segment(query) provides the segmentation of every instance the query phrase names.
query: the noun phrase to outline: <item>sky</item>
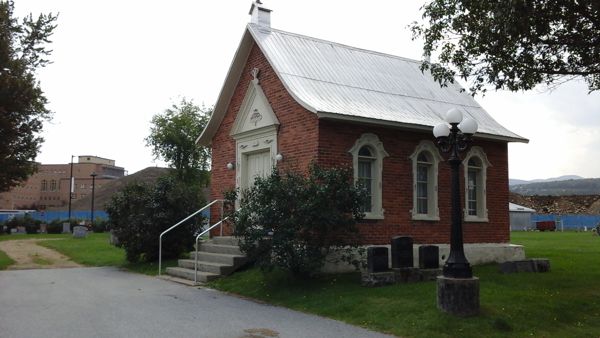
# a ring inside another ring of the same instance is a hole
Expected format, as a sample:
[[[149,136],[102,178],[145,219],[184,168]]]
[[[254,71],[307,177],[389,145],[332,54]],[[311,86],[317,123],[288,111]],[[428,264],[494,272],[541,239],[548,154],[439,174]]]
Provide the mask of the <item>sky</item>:
[[[15,0],[15,16],[22,17],[28,14],[59,13],[58,25],[52,38],[52,64],[38,72],[38,77],[54,115],[52,121],[45,123],[43,134],[45,141],[36,160],[44,164],[68,163],[73,155],[94,155],[116,160],[116,165],[124,167],[130,174],[150,166],[165,166],[164,162],[154,159],[144,140],[148,136],[153,115],[160,113],[185,97],[200,105],[212,106],[216,101],[248,20],[251,0],[206,1],[202,0],[175,0],[171,1],[135,0],[76,1],[68,0]],[[543,88],[528,92],[491,92],[475,98],[495,119],[510,130],[528,139],[529,143],[509,143],[509,178],[528,179],[557,177],[563,175],[578,175],[584,177],[600,177],[600,92],[590,94],[582,81],[570,81],[551,91]],[[263,4],[272,10],[271,27],[371,50],[421,60],[422,41],[412,41],[408,24],[421,20],[421,1],[373,0],[367,2],[352,0],[305,0],[301,1],[263,0]]]

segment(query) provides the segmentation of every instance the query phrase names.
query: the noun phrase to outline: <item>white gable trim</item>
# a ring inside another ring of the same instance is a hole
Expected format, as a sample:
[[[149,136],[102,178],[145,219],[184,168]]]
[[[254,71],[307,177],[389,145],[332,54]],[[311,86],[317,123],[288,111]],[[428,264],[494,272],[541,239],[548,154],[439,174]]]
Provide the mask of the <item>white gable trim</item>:
[[[262,134],[264,129],[276,129],[279,124],[279,122],[266,97],[260,85],[257,77],[259,70],[255,68],[253,71],[254,78],[249,85],[237,116],[230,133],[233,138],[237,140],[251,135]]]

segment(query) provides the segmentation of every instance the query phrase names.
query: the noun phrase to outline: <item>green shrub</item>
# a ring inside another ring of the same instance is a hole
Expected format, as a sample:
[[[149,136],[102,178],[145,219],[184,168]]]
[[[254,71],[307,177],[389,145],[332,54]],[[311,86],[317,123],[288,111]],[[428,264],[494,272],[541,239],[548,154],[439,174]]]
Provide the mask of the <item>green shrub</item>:
[[[103,219],[96,219],[92,224],[92,231],[95,233],[102,233],[109,230],[108,227],[108,221]]]
[[[25,230],[27,234],[37,234],[40,229],[40,225],[35,223],[25,224]]]
[[[135,182],[128,185],[120,192],[114,195],[106,206],[106,211],[109,216],[109,226],[119,241],[117,245],[125,249],[127,260],[131,262],[143,260],[148,262],[158,260],[159,234],[203,206],[200,186],[192,184],[187,184],[177,181],[173,176],[166,176],[158,179],[156,185],[151,185]],[[200,226],[202,216],[198,216],[176,228],[163,237],[163,258],[178,258],[183,252],[191,250],[194,242],[193,234]]]
[[[268,178],[257,178],[252,188],[242,192],[240,209],[233,214],[235,235],[243,238],[240,248],[265,271],[278,267],[298,277],[309,277],[320,270],[331,252],[335,251],[341,260],[358,265],[356,254],[359,244],[359,240],[356,222],[364,216],[361,210],[366,195],[364,190],[354,186],[351,169],[345,168],[324,169],[312,164],[308,177],[292,171],[281,174],[275,170]]]
[[[21,227],[25,228],[26,233],[31,234],[37,233],[38,232],[41,221],[33,219],[30,215],[26,214],[22,216],[16,216],[8,220],[5,224],[7,227],[7,232],[10,232],[10,229]]]

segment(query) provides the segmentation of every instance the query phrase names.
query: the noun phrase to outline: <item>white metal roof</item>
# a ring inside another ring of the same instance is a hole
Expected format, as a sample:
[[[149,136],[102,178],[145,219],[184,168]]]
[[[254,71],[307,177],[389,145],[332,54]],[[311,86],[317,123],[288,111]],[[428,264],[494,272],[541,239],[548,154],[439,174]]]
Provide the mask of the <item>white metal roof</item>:
[[[209,124],[197,142],[208,145],[222,119],[228,104],[253,41],[257,44],[272,66],[291,96],[306,109],[315,113],[321,118],[350,120],[422,130],[428,130],[442,122],[444,114],[451,108],[457,108],[466,116],[472,116],[479,124],[477,136],[484,138],[508,141],[527,142],[524,138],[506,129],[497,122],[468,94],[456,83],[441,87],[428,72],[421,72],[419,61],[366,50],[252,24],[248,24],[224,85]]]
[[[537,212],[533,209],[520,205],[512,203],[509,202],[509,211],[512,212],[521,212],[534,213]]]

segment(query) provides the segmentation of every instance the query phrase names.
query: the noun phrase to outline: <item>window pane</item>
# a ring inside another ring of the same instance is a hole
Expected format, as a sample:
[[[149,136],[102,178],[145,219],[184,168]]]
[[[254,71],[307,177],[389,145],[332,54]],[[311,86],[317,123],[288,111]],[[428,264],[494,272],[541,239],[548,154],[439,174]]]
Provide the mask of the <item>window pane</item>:
[[[359,150],[358,155],[361,156],[371,157],[373,156],[371,150],[366,145]]]
[[[429,165],[425,164],[418,164],[417,167],[417,180],[416,184],[417,204],[417,214],[428,214],[428,202],[429,196],[428,192],[429,178]]]
[[[474,169],[468,169],[468,180],[467,199],[468,215],[477,215],[477,193],[478,185],[477,179],[479,170]]]
[[[373,168],[374,161],[366,159],[359,159],[358,166],[358,184],[366,190],[367,197],[365,203],[363,207],[363,212],[372,212],[372,198],[373,184],[374,180],[372,176]]]

